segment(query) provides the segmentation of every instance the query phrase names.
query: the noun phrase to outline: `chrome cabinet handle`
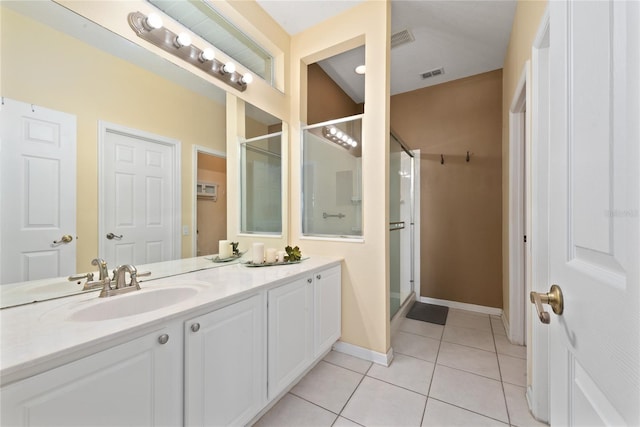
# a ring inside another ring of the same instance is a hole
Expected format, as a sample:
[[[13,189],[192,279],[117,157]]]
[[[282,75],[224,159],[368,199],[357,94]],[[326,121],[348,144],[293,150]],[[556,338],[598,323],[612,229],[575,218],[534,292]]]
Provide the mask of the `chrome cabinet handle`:
[[[530,301],[535,305],[540,321],[544,324],[550,324],[550,314],[543,309],[542,304],[546,304],[550,305],[554,313],[558,315],[562,315],[564,306],[563,295],[560,287],[555,284],[551,286],[550,292],[546,293],[530,292]]]
[[[163,334],[158,337],[158,342],[163,345],[167,343],[169,340],[169,335],[167,334]]]
[[[110,240],[114,239],[114,238],[119,240],[122,239],[123,235],[117,235],[113,233],[109,232],[108,234],[107,232],[106,238]]]
[[[200,328],[200,324],[198,323],[193,323],[190,328],[193,333],[198,332]]]
[[[53,244],[61,244],[66,243],[64,244],[71,242],[73,239],[72,235],[66,234],[62,236],[60,240],[55,240],[54,239]]]

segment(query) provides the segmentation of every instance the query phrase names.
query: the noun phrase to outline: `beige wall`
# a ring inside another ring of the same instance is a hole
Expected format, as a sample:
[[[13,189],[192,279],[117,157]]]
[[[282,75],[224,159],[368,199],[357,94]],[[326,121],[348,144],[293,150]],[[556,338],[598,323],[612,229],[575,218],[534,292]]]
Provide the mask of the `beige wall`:
[[[307,124],[313,124],[364,113],[363,112],[363,104],[356,104],[326,73],[318,64],[309,64],[307,72],[307,98],[308,102],[307,109]]]
[[[91,270],[90,260],[98,255],[98,184],[97,153],[98,121],[101,120],[171,138],[181,140],[181,168],[182,224],[189,226],[190,234],[182,237],[182,257],[192,256],[193,240],[192,216],[194,193],[192,159],[192,148],[195,144],[221,151],[225,151],[225,110],[223,106],[145,70],[103,52],[84,43],[2,7],[2,96],[74,114],[77,119],[77,267],[78,272]]]
[[[509,311],[509,215],[509,110],[520,78],[526,63],[531,58],[532,44],[547,5],[547,0],[518,0],[511,35],[505,58],[503,70],[502,128],[502,157],[503,161],[502,174],[502,266],[503,308],[504,314],[508,319]]]
[[[389,61],[390,1],[366,1],[334,18],[292,37],[291,51],[290,156],[290,238],[292,244],[299,245],[304,253],[334,255],[344,257],[342,300],[342,341],[381,353],[386,353],[390,346],[389,320],[388,260],[386,255],[388,248],[388,166],[389,130]],[[302,238],[299,230],[301,206],[300,145],[300,123],[308,123],[307,100],[307,65],[356,47],[364,43],[367,62],[376,66],[367,68],[365,88],[365,116],[363,120],[362,155],[363,182],[364,242],[324,241]]]
[[[421,252],[420,266],[421,296],[499,308],[502,306],[501,235],[501,137],[502,71],[497,70],[478,75],[393,96],[391,100],[391,127],[411,148],[421,150],[420,192]],[[472,152],[470,162],[466,162],[466,151]],[[444,154],[445,164],[440,165],[440,154]]]
[[[226,240],[227,230],[227,197],[226,174],[226,158],[216,156],[203,153],[198,153],[198,165],[197,176],[198,182],[214,183],[218,184],[218,194],[216,200],[204,198],[198,198],[197,203],[197,256],[205,255],[217,254],[219,249],[218,244],[219,240]]]

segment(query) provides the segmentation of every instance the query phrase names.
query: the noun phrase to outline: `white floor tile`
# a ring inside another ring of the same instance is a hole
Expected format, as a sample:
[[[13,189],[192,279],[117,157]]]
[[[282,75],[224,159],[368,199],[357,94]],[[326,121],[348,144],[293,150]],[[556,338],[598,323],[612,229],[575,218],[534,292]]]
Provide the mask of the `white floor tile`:
[[[495,342],[498,354],[504,354],[510,356],[519,358],[526,359],[526,347],[518,345],[511,344],[506,335],[495,335]]]
[[[498,316],[491,316],[490,319],[494,335],[505,335],[506,337],[506,333],[502,319]]]
[[[393,361],[389,367],[378,365],[373,365],[366,375],[398,386],[403,387],[421,394],[427,395],[434,368],[434,363],[401,354],[395,354]]]
[[[365,426],[419,426],[421,421],[427,397],[386,383],[366,376],[341,414],[347,418]]]
[[[424,427],[465,427],[469,426],[480,427],[503,427],[508,425],[501,422],[458,407],[430,398],[427,403],[422,425]]]
[[[444,328],[444,325],[440,325],[428,322],[405,318],[399,326],[399,330],[405,332],[423,336],[430,338],[437,339],[437,340],[441,339]]]
[[[500,372],[498,366],[498,362],[496,353],[456,344],[446,342],[442,342],[436,363],[491,378],[496,380],[500,380]]]
[[[391,343],[394,353],[398,353],[415,357],[431,362],[435,362],[440,342],[441,341],[400,331],[399,331],[392,336]]]
[[[335,422],[332,427],[357,427],[361,426],[361,425],[354,422],[343,417],[339,416]]]
[[[438,364],[435,369],[429,396],[434,398],[504,422],[508,421],[502,385],[499,381],[490,379],[466,372],[446,367]]]
[[[498,354],[498,359],[503,382],[525,387],[526,387],[526,360],[505,355]]]
[[[462,327],[481,330],[491,332],[491,324],[489,315],[459,310],[450,310],[447,318],[446,325]]]
[[[371,366],[372,362],[362,359],[343,353],[335,351],[330,351],[324,359],[325,361],[359,373],[365,374]]]
[[[511,423],[512,425],[520,427],[538,427],[545,426],[547,425],[534,419],[529,410],[525,394],[526,388],[510,384],[504,384],[504,390]]]
[[[337,415],[330,412],[291,394],[287,394],[253,426],[260,427],[272,426],[277,427],[292,426],[310,426],[319,427],[326,426],[328,427],[332,425]]]
[[[321,361],[291,390],[291,393],[306,400],[333,412],[338,415],[362,379],[364,375]]]
[[[442,340],[444,341],[473,347],[488,351],[495,351],[493,336],[490,330],[488,331],[450,325],[446,325],[444,331]]]

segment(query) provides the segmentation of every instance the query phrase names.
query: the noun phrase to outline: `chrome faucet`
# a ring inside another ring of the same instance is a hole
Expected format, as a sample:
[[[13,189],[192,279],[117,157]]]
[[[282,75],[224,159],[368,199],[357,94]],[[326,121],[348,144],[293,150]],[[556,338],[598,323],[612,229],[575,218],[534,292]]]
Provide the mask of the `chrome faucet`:
[[[91,261],[91,264],[98,267],[99,279],[96,281],[94,281],[94,273],[92,272],[76,275],[69,276],[68,279],[70,281],[78,281],[86,278],[87,280],[83,287],[83,291],[86,290],[98,289],[104,286],[104,281],[108,276],[108,271],[107,264],[102,258],[96,258]]]
[[[98,297],[107,297],[141,289],[137,280],[138,277],[149,276],[151,272],[138,273],[136,267],[132,265],[121,265],[113,270],[113,277],[114,287],[111,286],[111,280],[107,277],[103,283],[103,288]],[[126,284],[126,274],[129,272],[130,282]]]

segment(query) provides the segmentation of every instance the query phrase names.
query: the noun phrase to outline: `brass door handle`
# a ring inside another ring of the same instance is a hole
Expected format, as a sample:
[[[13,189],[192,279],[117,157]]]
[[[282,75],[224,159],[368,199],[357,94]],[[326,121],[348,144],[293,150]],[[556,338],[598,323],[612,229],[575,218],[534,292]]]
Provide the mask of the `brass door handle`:
[[[543,309],[542,304],[549,304],[555,314],[560,315],[563,313],[563,295],[560,287],[555,284],[551,286],[550,292],[546,293],[530,292],[530,301],[535,305],[540,321],[545,324],[550,324],[550,314]]]
[[[54,240],[53,243],[54,244],[58,245],[59,244],[72,242],[73,238],[71,235],[66,234],[62,236],[60,240]]]

